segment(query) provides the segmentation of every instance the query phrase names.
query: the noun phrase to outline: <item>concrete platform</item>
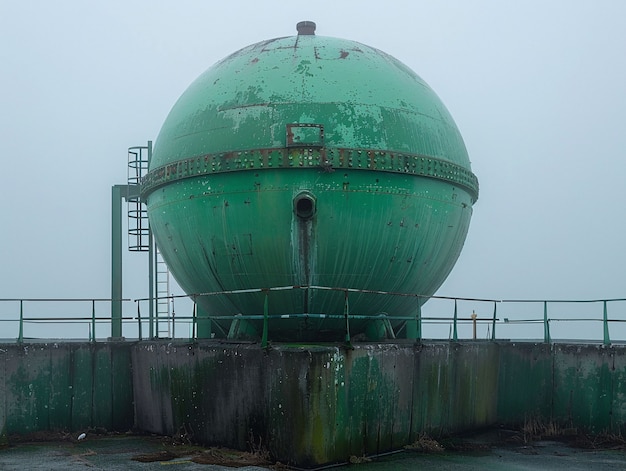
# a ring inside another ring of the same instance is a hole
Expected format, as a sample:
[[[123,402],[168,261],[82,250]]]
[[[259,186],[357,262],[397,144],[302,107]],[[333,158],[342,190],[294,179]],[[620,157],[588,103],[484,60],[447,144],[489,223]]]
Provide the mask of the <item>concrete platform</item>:
[[[570,447],[560,442],[550,441],[540,441],[535,443],[493,447],[483,451],[434,453],[430,454],[410,452],[396,453],[357,465],[359,471],[397,471],[423,469],[438,471],[480,471],[485,470],[520,471],[524,470],[551,471],[597,471],[621,470],[626,468],[626,452],[622,450],[584,450]],[[235,469],[242,471],[267,471],[271,468],[255,466],[233,467],[197,463],[191,460],[203,451],[199,449],[189,449],[189,453],[169,460],[157,460],[150,462],[139,462],[132,459],[143,454],[155,454],[172,447],[164,446],[160,439],[141,437],[89,438],[79,443],[66,442],[30,443],[0,449],[0,469],[10,471],[34,470],[59,471],[86,470],[131,471],[161,469],[219,471]]]
[[[47,442],[25,443],[0,449],[0,469],[8,471],[36,470],[55,471],[83,470],[88,469],[114,471],[128,471],[152,469],[163,469],[166,464],[176,470],[222,470],[235,469],[235,467],[207,464],[209,451],[196,447],[176,445],[166,442],[166,437],[141,437],[135,436],[103,437],[88,437],[81,441],[71,440]],[[256,466],[236,466],[240,471],[251,471],[267,469]],[[229,454],[236,460],[237,452],[231,450]]]

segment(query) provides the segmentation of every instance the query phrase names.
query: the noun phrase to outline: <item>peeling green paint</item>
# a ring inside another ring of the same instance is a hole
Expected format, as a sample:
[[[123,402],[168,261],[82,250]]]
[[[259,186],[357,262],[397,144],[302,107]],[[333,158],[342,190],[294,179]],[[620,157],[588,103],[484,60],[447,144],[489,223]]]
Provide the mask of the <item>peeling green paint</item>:
[[[260,42],[239,50],[209,68],[188,87],[171,109],[156,140],[148,172],[141,182],[142,201],[146,201],[151,230],[164,260],[182,288],[191,294],[309,285],[418,294],[426,299],[443,283],[461,251],[479,189],[463,140],[448,110],[431,88],[404,64],[377,49],[345,39],[301,35]],[[345,321],[316,315],[341,316],[345,304],[342,293],[283,291],[272,292],[270,303],[270,341],[334,341],[345,333]],[[264,294],[228,293],[221,296],[195,296],[197,303],[214,316],[217,336],[226,337],[233,315],[260,316],[263,312]],[[387,315],[397,331],[404,326],[403,316],[415,308],[415,298],[360,295],[350,298],[351,313],[367,316]],[[305,190],[316,198],[316,212],[305,219],[294,210],[294,198]],[[314,314],[303,323],[281,316]],[[362,334],[366,323],[351,324],[352,335]],[[258,318],[244,334],[262,332]]]

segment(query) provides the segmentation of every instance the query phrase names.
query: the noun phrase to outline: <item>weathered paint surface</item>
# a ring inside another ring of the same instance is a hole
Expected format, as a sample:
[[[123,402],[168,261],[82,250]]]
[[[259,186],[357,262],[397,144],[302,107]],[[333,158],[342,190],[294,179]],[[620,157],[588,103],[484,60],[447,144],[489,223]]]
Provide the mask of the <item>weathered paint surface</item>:
[[[478,187],[463,140],[448,110],[430,87],[408,67],[381,51],[353,41],[310,35],[301,35],[267,40],[244,48],[213,65],[189,86],[172,108],[156,140],[148,174],[142,182],[142,199],[146,202],[151,227],[161,253],[181,287],[189,294],[272,287],[309,285],[432,295],[445,279],[458,258],[467,233]],[[270,300],[270,314],[342,314],[345,306],[342,292],[312,291],[276,291]],[[263,294],[231,294],[196,298],[197,303],[214,316],[215,334],[224,337],[235,314],[258,315],[263,314]],[[341,341],[345,329],[342,320],[307,318],[304,322],[277,318],[272,327],[272,341]],[[350,299],[351,313],[365,316],[388,315],[399,331],[403,321],[398,318],[417,309],[415,298],[358,294]],[[294,208],[301,194],[310,195],[316,209],[303,218]],[[367,326],[354,323],[353,334],[362,333]],[[260,331],[261,320],[248,322]]]
[[[554,366],[554,383],[553,416],[564,423],[571,423],[594,432],[609,430],[619,433],[625,430],[626,408],[624,400],[624,386],[626,379],[626,360],[622,350],[598,346],[574,345],[555,345]]]
[[[529,419],[547,420],[593,432],[609,431],[618,433],[626,431],[626,346],[576,345],[493,342],[447,342],[356,344],[353,349],[327,345],[276,345],[264,350],[258,344],[224,343],[209,340],[195,343],[157,341],[133,343],[50,343],[2,346],[0,350],[0,435],[48,430],[80,430],[91,426],[123,431],[134,427],[143,431],[171,435],[182,432],[197,442],[249,449],[253,443],[268,448],[279,461],[303,467],[345,461],[352,455],[376,454],[398,449],[425,433],[436,436],[498,424],[519,424]]]
[[[504,423],[523,423],[527,418],[536,417],[551,417],[552,409],[553,383],[553,358],[550,344],[541,343],[519,342],[521,343],[500,344],[500,358],[498,404],[498,420]]]
[[[91,427],[101,427],[111,430],[127,430],[133,427],[133,399],[130,357],[130,344],[98,344],[55,342],[51,343],[30,343],[22,345],[2,345],[0,351],[0,414],[2,434],[25,434],[38,431],[81,430]]]

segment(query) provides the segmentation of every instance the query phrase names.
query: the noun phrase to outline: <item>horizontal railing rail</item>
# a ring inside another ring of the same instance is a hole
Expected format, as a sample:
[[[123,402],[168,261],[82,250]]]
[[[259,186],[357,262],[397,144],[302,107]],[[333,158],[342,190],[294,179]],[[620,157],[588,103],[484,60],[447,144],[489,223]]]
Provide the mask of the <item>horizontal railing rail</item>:
[[[455,341],[461,339],[507,340],[514,339],[527,340],[536,339],[550,344],[556,338],[562,340],[575,339],[602,343],[607,346],[616,341],[611,338],[611,332],[619,331],[615,337],[626,341],[626,298],[588,299],[569,300],[565,299],[496,299],[442,296],[425,296],[407,293],[309,285],[311,286],[286,286],[210,292],[187,295],[174,295],[159,299],[173,303],[171,313],[165,317],[146,313],[148,304],[157,300],[148,298],[122,299],[125,313],[121,318],[126,338],[150,339],[159,337],[158,322],[171,322],[171,338],[175,338],[178,326],[178,338],[196,339],[207,335],[198,335],[198,324],[207,321],[220,337],[229,335],[217,322],[234,319],[263,321],[262,343],[266,345],[269,340],[269,325],[284,319],[321,318],[345,321],[346,341],[350,343],[350,322],[365,319],[392,319],[396,325],[395,334],[410,339],[444,339]],[[93,342],[111,332],[111,305],[115,300],[103,298],[0,298],[0,325],[5,333],[9,324],[14,326],[18,336],[0,335],[15,338],[18,343],[37,338],[86,338],[79,330],[68,330],[67,326],[87,326],[87,338]],[[342,293],[344,297],[343,314],[307,313],[276,314],[271,311],[273,293],[291,290],[333,291]],[[215,314],[198,315],[198,300],[203,297],[224,296],[244,296],[263,293],[265,302],[258,312],[235,316]],[[361,294],[415,298],[415,309],[397,316],[382,312],[372,316],[350,311],[350,298]],[[591,324],[601,326],[594,332],[586,328],[573,336],[577,326]],[[49,328],[41,329],[43,324],[60,329],[60,334],[53,337]],[[178,313],[173,305],[176,300]]]
[[[87,325],[89,341],[95,342],[97,338],[96,324],[105,324],[109,333],[111,322],[111,302],[118,301],[129,303],[131,299],[114,300],[107,298],[0,298],[0,320],[3,324],[10,323],[17,323],[17,343],[22,343],[28,339],[51,338],[85,338],[76,330],[62,330],[59,335],[54,335],[48,327],[45,331],[45,337],[38,332],[34,335],[25,335],[25,326],[40,324],[44,324],[48,326],[81,325]],[[18,313],[16,317],[7,317],[6,313],[11,311],[10,304],[16,306]],[[121,322],[134,322],[134,317],[125,316],[121,318]],[[106,311],[106,315],[101,312],[97,315],[97,310]]]
[[[238,319],[271,321],[289,318],[308,318],[321,317],[337,319],[345,318],[348,323],[350,319],[377,318],[376,316],[365,316],[348,311],[348,297],[353,294],[370,294],[374,295],[408,297],[416,299],[416,308],[414,312],[398,316],[379,315],[414,324],[406,337],[419,340],[424,338],[423,327],[439,325],[450,327],[447,335],[430,335],[431,339],[446,339],[454,341],[459,339],[459,327],[468,325],[474,332],[464,338],[477,339],[477,326],[487,327],[486,339],[491,340],[518,338],[519,339],[542,339],[548,343],[552,342],[551,323],[573,324],[587,322],[602,323],[602,335],[594,337],[583,335],[580,340],[599,341],[606,345],[612,344],[609,332],[609,325],[626,322],[626,316],[608,318],[608,305],[623,303],[620,310],[622,314],[626,313],[626,298],[617,298],[580,300],[554,299],[545,300],[535,299],[498,299],[444,296],[425,296],[416,294],[385,291],[311,285],[309,286],[288,286],[220,291],[171,296],[170,299],[187,298],[192,300],[191,312],[185,316],[172,316],[169,320],[176,322],[188,321],[191,325],[190,330],[192,338],[196,338],[198,318],[196,301],[202,297],[230,295],[265,294],[264,312],[253,314],[237,315]],[[333,315],[317,313],[272,314],[268,307],[272,293],[286,290],[318,290],[343,292],[346,298],[346,315]],[[560,305],[579,305],[600,304],[602,310],[595,316],[564,316],[558,309],[553,312],[553,308]],[[527,336],[497,335],[495,331],[515,325],[531,326],[540,324],[543,328],[542,335]],[[523,309],[521,313],[519,307],[533,305],[541,305],[542,310],[532,317],[527,316],[529,309]],[[207,320],[232,320],[235,316],[207,315]],[[451,311],[441,315],[445,310],[440,307],[442,302],[452,302]],[[138,313],[142,303],[149,302],[149,297],[135,300],[138,305]],[[429,300],[427,314],[422,312],[425,308],[420,301]],[[459,314],[459,307],[462,303],[467,306],[464,310],[465,314]],[[265,342],[268,328],[264,326],[263,341]],[[559,337],[566,341],[569,337],[564,335]],[[432,302],[439,303],[434,307]],[[349,325],[346,329],[349,336]],[[409,328],[406,324],[401,328]]]

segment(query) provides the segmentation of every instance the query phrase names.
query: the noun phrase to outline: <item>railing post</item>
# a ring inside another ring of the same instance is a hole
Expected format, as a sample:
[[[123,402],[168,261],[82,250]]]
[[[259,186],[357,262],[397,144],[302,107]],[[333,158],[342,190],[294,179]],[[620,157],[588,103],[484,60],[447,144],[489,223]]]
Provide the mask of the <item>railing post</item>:
[[[17,342],[20,344],[23,343],[23,300],[20,300],[20,313],[19,326],[19,330]]]
[[[418,296],[417,322],[417,340],[421,341],[422,339],[422,323],[421,306],[420,299]]]
[[[143,340],[142,337],[142,324],[140,308],[140,301],[136,301],[137,303],[137,309],[138,329],[138,336],[139,340]]]
[[[92,300],[92,312],[91,327],[90,340],[91,342],[95,342],[96,336],[95,331],[96,325],[95,304],[95,300]]]
[[[172,339],[176,338],[175,337],[175,307],[174,298],[171,299],[172,309],[171,319],[172,323]]]
[[[192,340],[196,340],[197,338],[197,306],[195,298],[195,294],[193,298],[192,317]]]
[[[454,308],[453,327],[453,341],[457,341],[458,340],[457,323],[457,299],[455,299],[454,302]]]
[[[262,340],[261,344],[262,348],[268,348],[268,318],[269,314],[268,309],[268,301],[269,293],[267,292],[265,293],[264,306],[263,329],[262,336]]]
[[[604,333],[603,344],[609,346],[611,343],[609,335],[608,317],[607,308],[607,302],[605,299],[603,302],[603,315]]]
[[[160,337],[159,330],[159,315],[158,310],[157,308],[155,313],[153,317],[154,321],[154,326],[151,332],[151,340],[155,338],[159,338]],[[154,299],[153,301],[152,297],[150,302],[154,302]],[[169,304],[169,299],[168,302]],[[168,321],[169,323],[169,318]]]
[[[544,341],[545,343],[549,343],[551,342],[549,325],[549,321],[547,311],[547,301],[544,301]]]
[[[473,331],[473,340],[476,340],[477,338],[477,315],[474,310],[471,315]]]
[[[345,300],[344,307],[344,313],[346,324],[346,334],[345,339],[346,343],[350,348],[351,346],[351,337],[350,333],[349,316],[349,309],[348,294],[348,290],[344,291]]]
[[[497,310],[497,303],[495,300],[494,303],[493,317],[492,324],[492,336],[491,340],[494,341],[496,340],[496,322],[497,316],[496,318]]]

